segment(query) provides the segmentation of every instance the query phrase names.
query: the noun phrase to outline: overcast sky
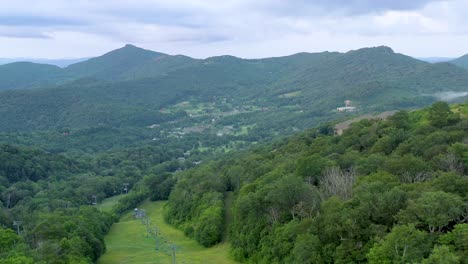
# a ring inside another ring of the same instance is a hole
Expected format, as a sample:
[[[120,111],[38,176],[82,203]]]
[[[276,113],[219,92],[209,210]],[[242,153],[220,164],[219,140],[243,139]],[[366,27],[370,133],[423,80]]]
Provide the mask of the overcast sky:
[[[363,47],[386,45],[398,52],[417,57],[439,56],[454,57],[468,53],[468,0],[132,0],[0,0],[0,57],[61,58],[97,56],[128,43],[156,51],[172,54],[183,54],[198,58],[226,54],[247,58],[253,58],[288,55],[296,52],[346,51]]]

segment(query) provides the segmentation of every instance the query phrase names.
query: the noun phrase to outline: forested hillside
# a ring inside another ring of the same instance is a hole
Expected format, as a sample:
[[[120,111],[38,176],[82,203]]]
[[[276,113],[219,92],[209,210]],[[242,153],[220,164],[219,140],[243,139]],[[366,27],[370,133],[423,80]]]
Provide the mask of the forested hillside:
[[[4,65],[0,65],[0,91],[5,90],[36,87],[43,85],[49,85],[53,84],[59,80],[61,74],[61,70],[59,67],[51,65],[34,63],[28,62],[16,62]]]
[[[467,263],[468,170],[468,103],[451,108],[445,103],[439,102],[426,109],[413,112],[399,112],[385,121],[363,120],[354,124],[341,136],[328,135],[332,129],[313,129],[299,135],[190,170],[176,175],[178,182],[170,195],[165,218],[205,246],[210,246],[220,242],[227,224],[234,259],[250,263]],[[234,192],[233,219],[226,222],[223,216],[225,208],[224,199],[228,192]]]
[[[271,144],[259,146],[250,151],[231,154],[190,170],[199,159],[207,160],[203,155],[191,152],[187,158],[187,150],[176,145],[130,149],[95,155],[71,154],[64,156],[29,148],[2,145],[0,155],[0,189],[2,205],[0,219],[2,226],[10,227],[14,221],[21,221],[19,237],[10,229],[0,229],[2,240],[0,256],[10,263],[89,263],[97,259],[105,250],[103,239],[115,217],[135,207],[148,197],[154,200],[169,199],[165,214],[165,219],[205,246],[211,246],[219,242],[227,229],[233,257],[239,261],[253,263],[343,263],[356,262],[387,263],[384,261],[437,263],[440,259],[453,259],[455,264],[463,261],[467,253],[465,244],[468,182],[466,177],[468,164],[467,128],[468,104],[458,105],[451,112],[446,103],[437,103],[427,109],[409,113],[401,111],[386,121],[364,120],[354,124],[341,136],[330,135],[333,127],[323,126]],[[103,199],[124,192],[124,183],[128,183],[131,192],[112,209],[113,215],[100,212],[90,205]],[[224,198],[231,192],[234,196],[233,208],[227,208]],[[226,219],[224,212],[229,209],[233,210],[233,219]],[[181,168],[190,169],[180,173]]]
[[[291,134],[330,120],[348,117],[350,113],[336,114],[336,108],[343,105],[343,100],[350,100],[359,111],[355,115],[372,112],[425,106],[441,98],[441,93],[464,94],[468,85],[468,75],[466,70],[447,63],[429,64],[395,52],[387,47],[368,48],[347,52],[301,53],[284,57],[248,60],[229,56],[220,56],[199,60],[181,56],[172,56],[127,45],[122,48],[98,57],[60,69],[60,74],[52,79],[42,76],[41,82],[61,81],[48,85],[33,84],[40,87],[35,89],[19,89],[0,92],[0,130],[2,139],[10,143],[32,145],[42,147],[41,138],[55,139],[49,143],[57,146],[64,140],[57,136],[65,133],[71,138],[94,131],[99,131],[88,137],[94,145],[137,146],[152,144],[152,138],[165,139],[173,133],[193,134],[202,131],[212,136],[219,135],[224,141],[248,143],[270,140],[278,136]],[[19,72],[6,75],[27,82],[19,68]],[[114,137],[102,131],[117,132],[121,137]],[[12,67],[11,63],[0,67]]]
[[[182,150],[176,148],[154,147],[139,148],[93,156],[77,155],[73,157],[48,153],[40,150],[0,144],[0,263],[94,263],[105,251],[104,236],[120,214],[133,208],[149,196],[148,189],[157,190],[159,194],[151,196],[160,199],[166,199],[174,182],[167,172],[173,171],[184,166],[175,159],[183,154]],[[105,198],[124,193],[131,191],[113,210],[111,214],[102,212],[92,205],[99,204]],[[18,229],[21,236],[15,234],[14,230]],[[13,224],[20,221],[19,228]],[[186,163],[188,167],[194,165]],[[144,183],[137,183],[144,179]]]
[[[468,55],[465,55],[461,57],[450,61],[449,62],[453,64],[463,68],[468,69]]]
[[[466,253],[467,189],[468,153],[467,149],[468,107],[466,103],[451,108],[445,103],[439,102],[424,110],[409,110],[429,105],[440,99],[465,101],[468,84],[468,71],[449,63],[429,64],[395,52],[387,47],[367,48],[348,52],[301,53],[284,57],[261,59],[245,59],[229,56],[195,59],[179,55],[173,56],[128,45],[122,48],[64,68],[54,66],[21,62],[0,66],[0,223],[0,263],[94,263],[105,250],[103,237],[117,218],[146,199],[168,200],[164,219],[204,246],[213,246],[223,239],[230,242],[232,256],[242,263],[386,263],[415,262],[434,263],[443,258],[464,263]],[[388,120],[364,120],[352,125],[342,136],[333,136],[333,123],[370,113],[403,109]],[[103,199],[128,192],[109,213],[100,212],[94,205]],[[345,101],[355,107],[353,112],[338,112],[337,107],[344,106]],[[20,236],[13,232],[18,226]]]

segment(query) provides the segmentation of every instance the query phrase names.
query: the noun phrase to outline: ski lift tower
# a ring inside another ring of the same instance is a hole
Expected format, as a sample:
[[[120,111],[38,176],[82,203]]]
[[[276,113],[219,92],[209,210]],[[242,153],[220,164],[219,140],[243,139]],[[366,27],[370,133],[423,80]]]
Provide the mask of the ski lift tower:
[[[123,183],[123,191],[126,195],[128,193],[128,189],[129,183]]]
[[[17,230],[17,234],[19,237],[20,233],[20,226],[22,225],[22,221],[13,221],[13,226],[15,226]]]

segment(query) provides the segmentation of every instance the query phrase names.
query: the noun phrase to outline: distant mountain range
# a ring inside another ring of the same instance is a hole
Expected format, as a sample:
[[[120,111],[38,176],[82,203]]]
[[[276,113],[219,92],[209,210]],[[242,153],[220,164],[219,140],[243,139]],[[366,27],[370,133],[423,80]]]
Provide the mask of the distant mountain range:
[[[60,67],[65,67],[69,65],[87,60],[88,58],[80,58],[60,59],[51,59],[31,58],[0,58],[0,65],[17,62],[31,62],[41,64],[47,64],[54,65]]]
[[[333,52],[311,53],[300,53],[284,57],[260,59],[242,59],[231,56],[220,56],[203,59],[196,59],[179,55],[174,56],[142,49],[131,44],[97,57],[62,68],[43,64],[20,62],[0,66],[0,89],[9,91],[0,92],[0,131],[40,130],[67,127],[87,127],[103,124],[114,126],[142,126],[167,121],[168,116],[159,111],[189,99],[194,102],[216,102],[222,99],[237,109],[246,105],[269,110],[249,113],[242,122],[259,123],[308,127],[333,114],[333,110],[345,100],[350,100],[363,111],[380,111],[422,106],[438,100],[437,94],[451,92],[462,93],[468,90],[468,71],[449,63],[429,63],[396,53],[389,47],[365,48],[344,53]]]
[[[466,69],[468,69],[468,54],[466,55],[465,55],[461,57],[451,61],[449,62],[452,63],[460,67],[462,67]]]
[[[447,62],[463,68],[468,69],[468,54],[458,58],[454,58],[436,57],[418,58],[420,60],[428,62],[433,63]]]
[[[0,90],[11,89],[39,87],[62,84],[82,78],[93,78],[112,81],[131,80],[146,78],[155,78],[163,76],[173,71],[209,62],[217,57],[209,58],[205,60],[194,59],[189,57],[180,55],[174,56],[139,48],[128,43],[126,46],[110,52],[98,57],[88,59],[84,58],[80,59],[58,60],[37,59],[28,61],[19,61],[0,65]],[[448,62],[464,68],[468,68],[468,55],[457,59],[440,57],[417,58],[419,60],[432,63]],[[303,56],[305,60],[308,55],[314,54],[323,54],[321,53],[300,53],[288,57]],[[243,60],[246,61],[274,61],[275,58],[260,60]],[[220,56],[219,59],[223,57],[242,60],[231,56]]]
[[[456,58],[442,57],[419,57],[415,58],[417,59],[428,62],[432,63],[447,62],[454,60]]]

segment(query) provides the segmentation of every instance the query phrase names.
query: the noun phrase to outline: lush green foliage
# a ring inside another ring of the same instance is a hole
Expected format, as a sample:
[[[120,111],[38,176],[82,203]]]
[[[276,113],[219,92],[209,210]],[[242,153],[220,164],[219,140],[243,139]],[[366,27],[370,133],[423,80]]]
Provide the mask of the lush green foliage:
[[[83,137],[100,147],[121,146],[148,144],[152,138],[165,138],[169,135],[160,135],[178,128],[202,127],[214,137],[224,129],[231,126],[235,129],[249,127],[248,133],[228,141],[253,142],[272,138],[315,126],[319,122],[336,118],[335,108],[341,105],[344,100],[349,99],[363,112],[399,109],[427,105],[435,100],[434,94],[445,91],[465,91],[468,80],[468,75],[465,70],[449,64],[428,64],[394,52],[386,47],[364,49],[343,53],[302,53],[284,57],[253,60],[245,60],[229,56],[223,56],[197,60],[181,56],[172,56],[140,49],[129,45],[99,57],[66,67],[61,74],[70,81],[62,81],[55,85],[39,85],[42,89],[3,91],[0,95],[0,131],[10,133],[1,137],[5,141],[24,144],[37,143],[44,136],[58,143],[75,144],[75,137]],[[209,109],[195,113],[179,105],[186,102],[195,107],[202,104],[211,105]],[[35,131],[34,140],[27,134],[18,135],[18,131]],[[143,129],[154,124],[161,126],[153,131]],[[63,133],[68,133],[70,139],[64,140]],[[116,140],[115,133],[123,140]]]
[[[0,89],[10,89],[0,93],[0,222],[2,226],[1,263],[91,263],[105,251],[103,237],[115,219],[147,198],[154,200],[169,199],[164,218],[204,246],[211,246],[227,238],[232,242],[232,255],[239,260],[255,263],[341,263],[372,261],[400,261],[433,263],[443,258],[461,262],[467,250],[462,236],[466,230],[467,172],[468,162],[466,139],[468,107],[460,106],[452,112],[446,103],[437,103],[425,111],[399,112],[387,121],[360,121],[339,137],[331,136],[333,128],[326,124],[297,136],[210,162],[209,158],[293,133],[337,117],[334,109],[348,98],[359,108],[359,113],[417,107],[433,102],[435,93],[447,91],[466,91],[468,76],[466,70],[449,64],[428,64],[397,53],[386,47],[364,49],[343,53],[298,54],[286,57],[251,60],[222,56],[200,60],[152,52],[129,45],[102,56],[64,68],[26,63],[9,64],[0,67]],[[114,206],[111,214],[100,212],[91,204],[124,192],[122,184],[128,184],[131,191]],[[13,220],[22,220],[21,235],[16,237],[10,230]],[[388,250],[398,244],[405,253]],[[354,114],[342,113],[339,118],[346,118]],[[401,237],[405,231],[411,236]]]
[[[182,151],[153,147],[138,148],[92,156],[77,155],[73,160],[70,156],[49,153],[35,149],[0,144],[0,225],[13,228],[13,221],[23,221],[20,227],[21,239],[9,236],[7,232],[0,248],[8,248],[5,254],[10,264],[16,261],[40,263],[92,263],[105,251],[104,237],[117,216],[135,207],[148,197],[148,187],[161,192],[161,196],[155,198],[166,199],[172,187],[172,175],[163,172],[173,171],[183,165],[172,161],[182,154]],[[124,192],[123,183],[128,183],[131,191],[114,206],[111,214],[101,212],[91,205],[95,202],[99,204],[102,199]],[[9,241],[21,241],[25,243],[12,249]],[[142,183],[136,184],[146,176],[144,181],[152,183],[146,186]],[[160,181],[153,179],[159,179],[159,174],[164,179]]]
[[[468,118],[452,112],[463,113],[468,108],[468,104],[460,105],[451,111],[445,103],[436,103],[427,109],[409,113],[401,112],[385,121],[373,120],[364,120],[354,124],[341,136],[322,135],[319,130],[312,130],[294,137],[181,173],[174,190],[170,196],[166,210],[166,219],[189,234],[199,232],[198,225],[211,217],[213,227],[222,222],[223,211],[204,213],[207,208],[215,208],[223,203],[224,193],[234,190],[236,194],[233,210],[234,218],[229,227],[233,256],[238,260],[253,263],[402,263],[433,263],[439,259],[446,258],[453,263],[466,259],[466,242],[463,238],[468,214],[468,148],[465,141],[468,136]]]
[[[59,67],[50,65],[33,63],[29,62],[17,62],[4,65],[0,65],[0,90],[37,87],[43,85],[48,85],[55,82],[59,80],[61,70]]]
[[[125,263],[129,264],[154,263],[171,263],[171,256],[170,252],[172,244],[176,246],[176,263],[205,264],[232,264],[237,263],[230,258],[229,253],[229,243],[224,243],[208,248],[201,245],[194,240],[184,235],[184,233],[173,226],[164,221],[163,212],[166,201],[156,201],[158,202],[145,201],[137,207],[146,210],[150,220],[150,225],[158,228],[159,234],[157,238],[153,237],[146,238],[146,230],[145,226],[140,219],[135,219],[132,212],[128,212],[122,216],[119,222],[114,224],[105,239],[107,250],[105,254],[98,260],[97,264],[106,264]]]

